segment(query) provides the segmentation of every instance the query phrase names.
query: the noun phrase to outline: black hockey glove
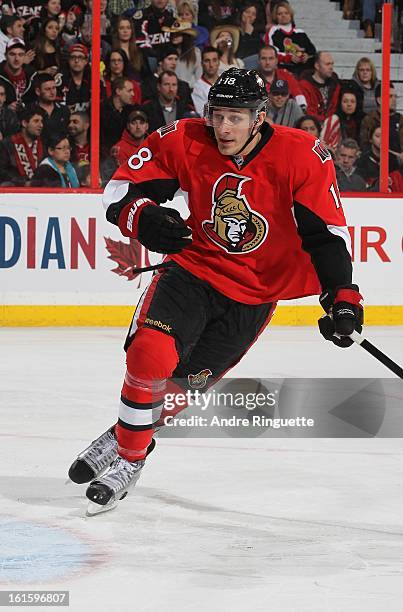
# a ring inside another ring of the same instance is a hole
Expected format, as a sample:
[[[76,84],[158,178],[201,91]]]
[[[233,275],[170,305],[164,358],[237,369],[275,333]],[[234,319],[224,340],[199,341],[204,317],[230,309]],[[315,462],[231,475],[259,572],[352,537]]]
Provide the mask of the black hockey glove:
[[[354,284],[340,287],[335,291],[326,291],[321,294],[319,301],[327,314],[322,316],[318,322],[320,332],[326,340],[329,340],[338,346],[343,348],[351,346],[354,341],[348,336],[355,330],[361,333],[363,322],[363,313],[362,298],[357,285]],[[341,337],[333,335],[336,334]]]
[[[192,240],[191,235],[191,230],[180,216],[179,212],[173,209],[156,205],[150,204],[141,209],[139,214],[137,238],[141,244],[151,251],[159,253],[168,254],[178,253],[185,247],[191,244]]]

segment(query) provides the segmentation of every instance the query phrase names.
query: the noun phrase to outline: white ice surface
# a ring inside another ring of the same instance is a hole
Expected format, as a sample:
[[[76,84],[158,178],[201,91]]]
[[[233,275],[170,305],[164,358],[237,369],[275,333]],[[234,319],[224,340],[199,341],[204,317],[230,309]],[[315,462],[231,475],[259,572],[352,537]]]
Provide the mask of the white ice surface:
[[[1,406],[0,411],[0,589],[62,589],[70,591],[70,610],[77,611],[273,612],[401,612],[403,605],[403,444],[401,439],[160,439],[133,494],[114,511],[94,518],[85,517],[85,488],[65,483],[67,468],[78,452],[115,420],[124,362],[121,346],[125,331],[120,329],[9,329],[0,329]],[[387,377],[390,373],[357,346],[342,351],[321,340],[316,331],[309,328],[272,328],[264,335],[232,374],[261,377]],[[402,328],[368,328],[367,335],[389,355],[401,361]],[[75,546],[62,545],[64,536],[80,541],[89,554],[84,563]],[[41,549],[35,557],[35,525],[44,527]],[[10,581],[10,568],[32,578]],[[58,580],[39,579],[52,571],[65,572]]]

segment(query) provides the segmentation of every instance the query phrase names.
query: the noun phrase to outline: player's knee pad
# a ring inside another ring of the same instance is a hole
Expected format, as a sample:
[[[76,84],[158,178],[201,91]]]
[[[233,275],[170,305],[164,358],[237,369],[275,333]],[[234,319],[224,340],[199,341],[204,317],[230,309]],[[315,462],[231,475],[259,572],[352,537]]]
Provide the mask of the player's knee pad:
[[[175,369],[179,359],[176,349],[174,338],[157,330],[144,327],[139,329],[128,349],[126,359],[127,367],[122,394],[132,400],[145,403],[158,401],[165,391],[166,381]]]

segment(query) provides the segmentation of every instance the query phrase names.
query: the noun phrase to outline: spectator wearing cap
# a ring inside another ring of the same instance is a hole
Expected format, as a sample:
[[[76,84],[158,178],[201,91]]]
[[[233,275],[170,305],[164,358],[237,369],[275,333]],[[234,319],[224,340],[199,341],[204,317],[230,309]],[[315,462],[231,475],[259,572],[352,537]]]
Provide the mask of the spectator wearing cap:
[[[167,8],[168,0],[151,0],[151,5],[143,10],[135,10],[133,16],[135,28],[135,33],[137,44],[144,49],[150,54],[154,56],[157,49],[160,45],[169,43],[171,34],[162,28],[172,26],[175,19],[171,12]]]
[[[146,101],[154,99],[158,96],[158,78],[161,73],[167,70],[170,70],[176,72],[178,57],[178,53],[174,45],[167,43],[169,44],[159,46],[157,53],[157,58],[158,60],[156,72],[143,81],[141,85],[142,91],[142,97],[143,101]],[[189,104],[191,104],[191,93],[189,85],[184,81],[178,79],[178,96]]]
[[[158,77],[157,86],[158,97],[145,104],[144,109],[148,117],[150,133],[163,126],[173,122],[178,119],[195,115],[194,107],[182,99],[178,95],[178,79],[175,72],[167,70],[162,72]]]
[[[112,95],[101,103],[101,122],[100,131],[102,154],[108,156],[111,149],[121,138],[127,123],[127,118],[133,107],[134,90],[132,81],[124,77],[120,77],[112,82]]]
[[[211,32],[210,37],[211,45],[219,50],[220,54],[219,76],[225,71],[231,67],[244,68],[244,64],[243,60],[236,57],[236,53],[239,47],[240,31],[239,26],[225,25],[215,27]]]
[[[72,144],[71,159],[72,163],[76,166],[90,163],[90,152],[89,131],[90,121],[88,113],[84,111],[77,111],[72,113],[71,113],[68,125],[68,133],[71,146]]]
[[[130,156],[137,152],[148,135],[149,126],[147,116],[144,111],[135,108],[128,116],[126,127],[122,134],[122,138],[112,147],[111,154],[116,160],[119,166],[123,164],[128,160]]]
[[[305,70],[313,66],[316,49],[306,33],[301,29],[295,27],[294,18],[294,10],[288,2],[284,1],[280,1],[275,4],[272,13],[272,20],[273,24],[266,33],[264,42],[273,46],[278,50],[280,67],[285,68],[295,74],[299,75]]]
[[[393,82],[390,83],[389,103],[390,107],[389,142],[389,149],[399,156],[403,149],[403,116],[396,111],[397,99],[396,93]],[[362,121],[360,133],[360,144],[363,151],[369,146],[370,140],[370,134],[374,127],[381,126],[381,85],[379,82],[375,89],[375,97],[378,109],[371,112],[366,115]]]
[[[307,102],[307,114],[315,116],[321,122],[335,114],[339,100],[340,90],[340,84],[337,74],[333,72],[334,62],[332,55],[328,52],[320,51],[315,58],[314,69],[304,72],[299,83]]]
[[[115,79],[123,77],[132,81],[134,94],[133,97],[133,104],[141,104],[142,95],[140,86],[138,82],[130,77],[130,73],[129,62],[126,54],[123,49],[118,49],[110,51],[107,56],[105,62],[104,81],[106,98],[112,96],[112,84]]]
[[[38,107],[24,108],[20,114],[21,122],[21,131],[0,142],[0,184],[6,184],[23,185],[32,178],[34,172],[43,158],[45,149],[41,137],[43,127],[44,111]]]
[[[303,112],[295,100],[290,98],[289,90],[287,81],[279,79],[271,84],[269,96],[270,104],[268,108],[267,117],[269,121],[275,124],[284,126],[293,127],[299,118],[303,116]]]
[[[299,106],[305,111],[307,104],[305,96],[303,94],[299,83],[292,73],[285,69],[278,68],[278,53],[275,47],[271,45],[266,45],[260,49],[258,56],[258,65],[257,69],[266,82],[266,88],[268,93],[270,92],[270,88],[272,83],[280,79],[287,82],[289,88],[290,96],[295,99]]]
[[[219,75],[218,74],[220,58],[218,50],[211,46],[209,47],[205,47],[202,51],[202,63],[203,73],[200,79],[195,84],[192,94],[192,100],[197,113],[201,118],[204,114],[204,107],[208,100],[208,94],[211,87],[216,81]]]
[[[46,145],[52,134],[62,131],[66,133],[69,120],[69,111],[67,107],[57,102],[57,91],[55,79],[50,75],[46,73],[36,75],[34,83],[38,106],[44,111],[44,125],[42,137]]]
[[[87,47],[80,43],[70,46],[68,54],[68,67],[63,71],[62,82],[62,98],[65,104],[71,112],[81,111],[85,111],[89,110],[91,98],[91,78],[89,66],[89,52]]]
[[[178,55],[178,59],[175,71],[179,79],[188,83],[190,88],[193,89],[195,82],[200,78],[202,73],[201,60],[201,54],[200,49],[195,46],[195,41],[197,34],[196,29],[192,27],[191,23],[185,22],[178,19],[169,27],[165,25],[165,30],[169,31],[171,35],[171,44],[176,48]]]
[[[24,39],[24,22],[19,16],[14,14],[15,15],[3,15],[0,22],[0,62],[3,62],[5,59],[6,50],[8,42],[13,38]]]
[[[24,64],[25,54],[26,48],[23,40],[18,38],[11,38],[7,44],[5,61],[0,64],[0,83],[3,83],[6,89],[6,104],[16,111],[25,104],[35,99],[35,93],[33,85],[33,81],[36,74],[32,68]]]
[[[6,90],[4,84],[0,82],[0,141],[7,137],[11,136],[13,134],[18,132],[20,128],[20,124],[16,113],[10,108],[6,106]]]

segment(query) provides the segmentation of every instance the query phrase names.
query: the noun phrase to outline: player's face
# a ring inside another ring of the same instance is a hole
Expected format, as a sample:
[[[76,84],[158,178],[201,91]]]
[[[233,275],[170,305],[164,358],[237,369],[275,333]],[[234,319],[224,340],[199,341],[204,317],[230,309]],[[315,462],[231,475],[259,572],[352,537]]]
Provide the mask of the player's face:
[[[343,170],[348,171],[354,166],[357,159],[357,151],[356,149],[340,146],[337,157],[338,164]]]
[[[216,107],[212,112],[212,122],[219,152],[225,155],[234,155],[243,147],[251,132],[251,111],[248,109],[236,109]]]
[[[274,50],[270,49],[260,51],[259,62],[259,67],[261,71],[264,75],[270,75],[277,69],[278,61]]]
[[[210,52],[204,54],[202,62],[203,72],[205,76],[209,78],[213,77],[217,74],[219,66],[219,58],[217,52]]]
[[[341,102],[341,107],[343,112],[347,115],[352,115],[356,111],[357,103],[356,96],[353,94],[347,94],[347,93],[343,95]]]

